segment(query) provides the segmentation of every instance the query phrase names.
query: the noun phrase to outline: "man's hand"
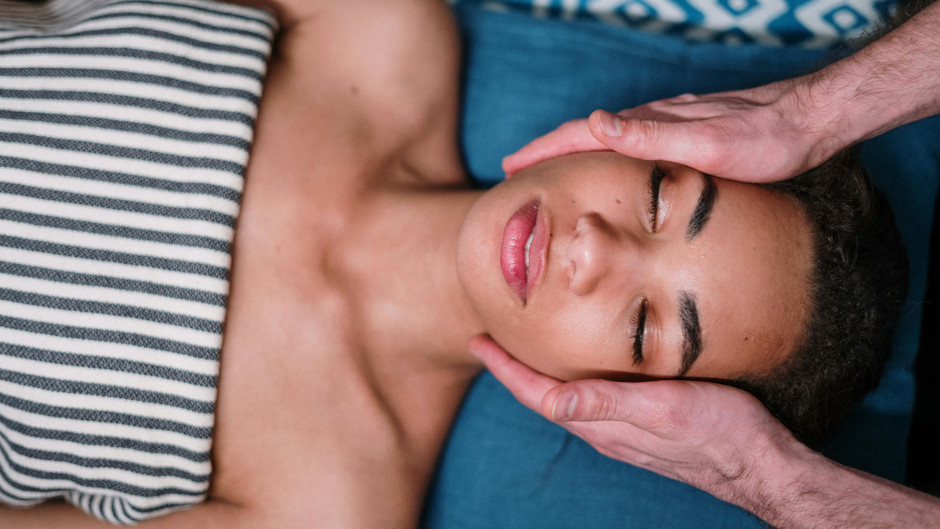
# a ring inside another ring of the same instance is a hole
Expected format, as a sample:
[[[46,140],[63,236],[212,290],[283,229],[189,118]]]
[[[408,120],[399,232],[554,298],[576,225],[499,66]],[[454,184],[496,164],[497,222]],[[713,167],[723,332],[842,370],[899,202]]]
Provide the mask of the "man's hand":
[[[698,381],[667,380],[631,383],[596,380],[565,382],[535,372],[513,358],[488,337],[472,339],[470,349],[523,404],[579,436],[603,454],[689,484],[750,511],[779,529],[805,529],[823,527],[838,529],[911,528],[940,528],[940,500],[875,476],[839,465],[801,444],[750,394],[724,385]]]
[[[653,160],[668,160],[690,166],[708,174],[749,182],[766,182],[786,179],[818,165],[854,139],[836,137],[829,131],[827,109],[816,104],[806,96],[804,89],[810,78],[800,78],[752,89],[698,96],[689,94],[650,103],[614,114],[597,110],[589,118],[567,122],[554,131],[534,141],[503,160],[503,169],[510,175],[542,160],[569,153],[610,149],[632,157]]]
[[[940,2],[923,0],[924,8],[897,29],[867,46],[861,51],[810,75],[750,89],[699,96],[687,94],[625,110],[616,115],[599,110],[586,119],[568,122],[503,160],[503,168],[509,175],[547,158],[578,152],[610,149],[639,159],[676,161],[715,176],[749,182],[765,182],[782,180],[811,169],[849,145],[876,136],[891,129],[940,112],[940,34],[936,30],[940,21]]]
[[[731,387],[713,383],[673,380],[632,383],[623,383],[600,380],[585,380],[565,383],[534,371],[514,359],[488,337],[477,337],[471,343],[471,350],[484,361],[488,368],[523,404],[582,438],[605,455],[693,485],[727,501],[733,501],[752,485],[749,481],[755,478],[754,468],[769,456],[767,452],[798,444],[789,432],[750,394]]]

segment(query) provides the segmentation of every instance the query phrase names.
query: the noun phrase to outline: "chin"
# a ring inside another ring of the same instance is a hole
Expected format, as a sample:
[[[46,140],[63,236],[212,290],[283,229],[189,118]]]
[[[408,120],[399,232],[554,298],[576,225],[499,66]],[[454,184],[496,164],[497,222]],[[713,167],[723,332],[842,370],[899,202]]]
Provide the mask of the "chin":
[[[492,201],[485,200],[490,193],[485,193],[473,206],[465,217],[458,234],[456,264],[456,271],[459,280],[472,306],[481,318],[485,319],[486,315],[506,309],[505,304],[500,302],[508,291],[508,287],[504,284],[500,270],[499,251],[499,244],[501,240],[501,227],[498,218],[493,212]]]

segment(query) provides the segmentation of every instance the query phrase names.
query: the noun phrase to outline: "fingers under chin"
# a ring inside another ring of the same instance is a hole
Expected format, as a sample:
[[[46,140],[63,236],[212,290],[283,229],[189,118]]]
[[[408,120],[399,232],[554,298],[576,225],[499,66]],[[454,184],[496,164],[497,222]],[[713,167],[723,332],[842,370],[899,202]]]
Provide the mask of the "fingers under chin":
[[[541,404],[546,393],[556,386],[560,385],[561,381],[542,374],[530,368],[512,357],[489,337],[482,336],[472,339],[470,345],[471,351],[481,359],[493,375],[523,404],[536,412],[540,412]]]

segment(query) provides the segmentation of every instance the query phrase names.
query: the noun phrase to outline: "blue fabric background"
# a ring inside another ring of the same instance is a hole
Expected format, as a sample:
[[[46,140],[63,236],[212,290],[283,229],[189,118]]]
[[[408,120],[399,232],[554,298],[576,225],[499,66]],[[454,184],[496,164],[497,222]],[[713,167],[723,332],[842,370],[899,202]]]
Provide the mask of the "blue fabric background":
[[[706,92],[747,87],[804,73],[824,64],[827,53],[797,49],[688,43],[669,36],[645,34],[583,20],[572,22],[536,19],[524,14],[488,12],[475,2],[464,0],[455,8],[464,34],[465,51],[463,141],[467,167],[483,186],[501,181],[500,158],[568,119],[583,117],[596,108],[616,110],[684,92]],[[427,501],[424,525],[427,529],[480,528],[672,528],[765,527],[756,517],[688,486],[601,456],[586,444],[521,406],[490,374],[481,375],[471,389],[456,422]],[[912,262],[911,287],[890,363],[878,390],[867,399],[826,453],[837,460],[900,482],[903,478],[906,446],[913,396],[912,363],[917,350],[920,325],[920,304],[925,288],[929,234],[940,170],[940,118],[931,118],[891,132],[864,144],[861,157],[878,185],[889,194]]]

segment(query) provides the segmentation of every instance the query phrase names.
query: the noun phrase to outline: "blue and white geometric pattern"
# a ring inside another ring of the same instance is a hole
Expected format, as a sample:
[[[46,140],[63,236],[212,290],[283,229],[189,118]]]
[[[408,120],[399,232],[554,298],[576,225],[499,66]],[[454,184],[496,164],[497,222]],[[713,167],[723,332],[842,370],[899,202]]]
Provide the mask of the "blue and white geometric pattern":
[[[839,46],[869,30],[885,20],[895,8],[897,0],[451,0],[452,3],[465,2],[478,2],[497,10],[522,10],[538,17],[568,19],[580,19],[587,18],[649,32],[666,33],[697,41],[743,44],[754,43],[773,46],[791,46],[809,48],[830,48]]]

